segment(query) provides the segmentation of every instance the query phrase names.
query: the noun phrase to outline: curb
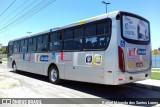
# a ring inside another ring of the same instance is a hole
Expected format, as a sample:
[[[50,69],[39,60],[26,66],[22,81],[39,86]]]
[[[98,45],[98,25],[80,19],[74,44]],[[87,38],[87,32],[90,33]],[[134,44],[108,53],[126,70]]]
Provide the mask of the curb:
[[[7,61],[2,61],[2,63],[7,63]]]
[[[160,91],[160,87],[159,86],[155,86],[143,84],[137,83],[132,83],[131,86],[136,86],[137,87],[144,88],[144,87],[148,89],[159,91]]]

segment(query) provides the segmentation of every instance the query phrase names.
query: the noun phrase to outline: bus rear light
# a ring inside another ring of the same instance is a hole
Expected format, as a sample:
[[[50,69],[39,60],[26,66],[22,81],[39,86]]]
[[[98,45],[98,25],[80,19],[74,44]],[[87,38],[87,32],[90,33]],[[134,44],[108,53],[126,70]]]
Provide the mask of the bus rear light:
[[[119,56],[118,54],[119,58],[119,69],[123,72],[125,72],[125,65],[124,54],[123,50],[119,45],[118,47],[118,52]]]

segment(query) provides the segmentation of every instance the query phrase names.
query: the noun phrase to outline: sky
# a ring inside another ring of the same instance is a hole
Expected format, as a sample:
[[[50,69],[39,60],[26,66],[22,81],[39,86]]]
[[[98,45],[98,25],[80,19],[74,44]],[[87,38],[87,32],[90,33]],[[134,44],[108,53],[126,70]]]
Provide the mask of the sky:
[[[48,5],[37,13],[32,15],[31,13],[34,11],[29,11],[30,15],[32,16],[27,17],[26,13],[29,9],[33,8],[41,2],[44,3],[50,1],[54,1],[52,0],[0,0],[0,43],[3,45],[7,45],[9,40],[10,40],[22,37],[29,35],[27,32],[33,32],[30,34],[34,34],[36,33],[45,31],[55,27],[63,26],[68,24],[82,20],[88,18],[103,14],[107,11],[104,4],[102,4],[102,0],[57,0],[51,4],[49,5]],[[111,3],[108,7],[108,12],[116,11],[118,10],[125,11],[137,14],[145,18],[150,21],[152,47],[152,49],[155,49],[160,48],[160,31],[159,33],[160,27],[160,16],[159,12],[160,8],[160,1],[158,0],[106,0],[106,2],[110,2]],[[19,16],[22,21],[19,22],[21,23],[14,23]],[[8,24],[12,24],[14,26],[7,26]],[[8,6],[11,5],[10,7]],[[9,7],[8,9],[6,8]]]

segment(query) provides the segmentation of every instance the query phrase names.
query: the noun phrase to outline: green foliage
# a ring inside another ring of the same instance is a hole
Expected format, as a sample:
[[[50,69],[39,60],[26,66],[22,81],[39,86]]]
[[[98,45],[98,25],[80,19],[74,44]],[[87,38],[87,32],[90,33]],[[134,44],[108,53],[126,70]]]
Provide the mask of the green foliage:
[[[2,46],[0,50],[0,54],[7,54],[7,51],[6,46]]]

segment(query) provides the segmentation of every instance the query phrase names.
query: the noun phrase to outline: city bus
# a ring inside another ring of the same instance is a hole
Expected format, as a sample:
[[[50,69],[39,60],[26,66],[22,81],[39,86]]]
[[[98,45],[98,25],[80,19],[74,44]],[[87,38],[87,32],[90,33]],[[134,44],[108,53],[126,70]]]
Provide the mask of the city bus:
[[[136,81],[144,80],[150,78],[151,68],[151,51],[150,28],[150,24],[148,20],[138,15],[132,13],[121,11],[116,11],[79,21],[65,26],[50,29],[46,31],[21,38],[9,41],[8,46],[8,67],[13,68],[13,72],[19,71],[23,71],[41,75],[48,76],[51,83],[56,84],[60,83],[61,80],[65,80],[78,81],[92,83],[110,85],[117,85],[135,82]]]

